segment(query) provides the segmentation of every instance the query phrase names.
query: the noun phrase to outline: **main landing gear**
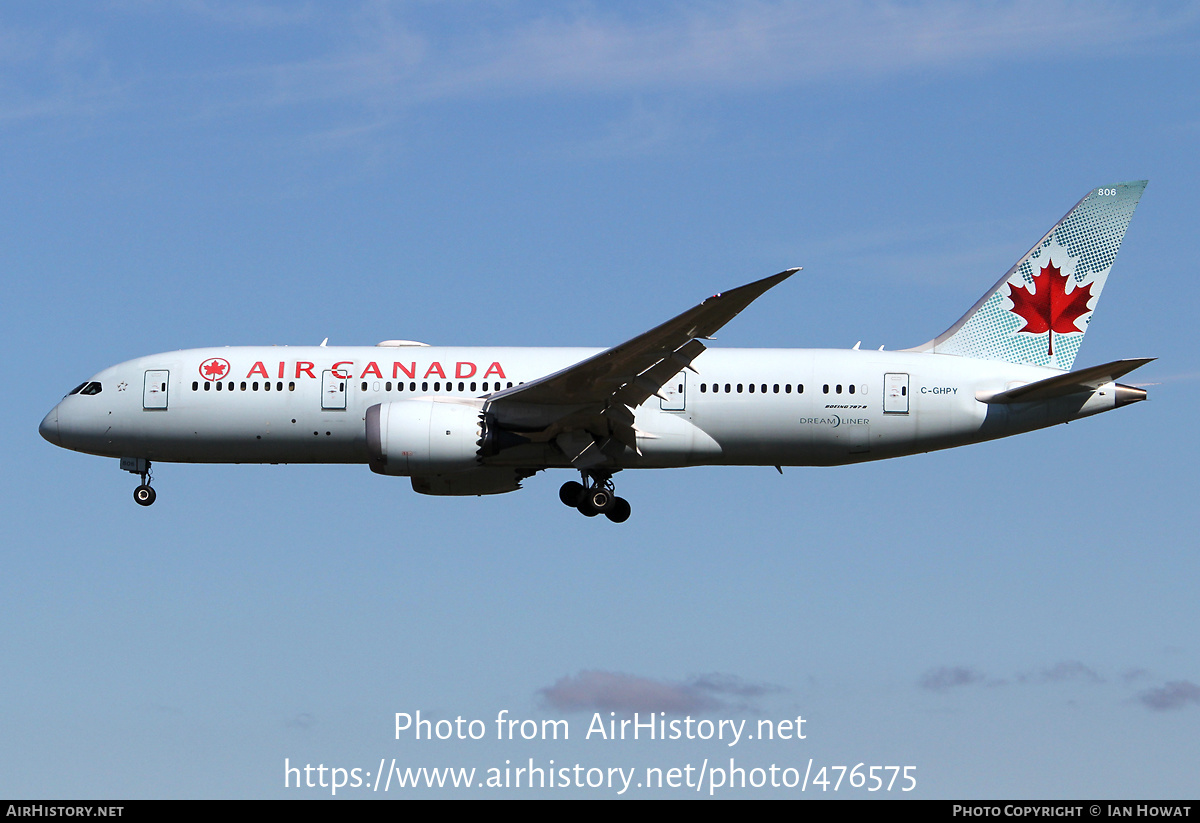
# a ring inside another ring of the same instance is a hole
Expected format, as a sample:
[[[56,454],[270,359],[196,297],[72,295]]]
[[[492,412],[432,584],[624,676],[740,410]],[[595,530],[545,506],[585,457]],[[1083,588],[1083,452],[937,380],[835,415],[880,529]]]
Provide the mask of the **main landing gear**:
[[[151,465],[149,460],[142,458],[121,458],[121,469],[139,475],[142,482],[134,491],[133,495],[136,503],[142,506],[149,506],[156,501],[156,493],[151,486]]]
[[[631,505],[624,499],[616,496],[610,473],[604,473],[592,471],[581,471],[583,483],[569,481],[560,488],[560,500],[566,505],[576,509],[585,516],[593,517],[603,513],[611,522],[618,523],[626,522],[631,513]]]

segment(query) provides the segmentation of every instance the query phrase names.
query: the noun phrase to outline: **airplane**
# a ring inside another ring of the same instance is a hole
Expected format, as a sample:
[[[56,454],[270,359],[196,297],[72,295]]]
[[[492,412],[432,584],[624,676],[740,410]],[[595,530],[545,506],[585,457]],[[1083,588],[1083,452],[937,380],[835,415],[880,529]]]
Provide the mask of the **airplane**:
[[[1154,358],[1126,359],[1070,371],[1146,181],[1135,181],[1096,188],[1086,195],[948,330],[922,345],[902,350],[718,349],[704,343],[755,300],[800,270],[793,268],[720,294],[622,344],[607,349],[438,347],[408,340],[388,340],[371,347],[225,347],[176,351],[137,358],[103,370],[71,391],[45,417],[38,430],[48,442],[67,449],[120,459],[120,468],[141,476],[133,497],[142,507],[152,505],[151,463],[365,463],[377,474],[409,477],[414,491],[430,495],[481,495],[511,492],[542,469],[574,469],[582,479],[561,485],[560,501],[584,515],[624,523],[632,506],[615,492],[613,476],[621,470],[716,465],[827,466],[864,462],[962,446],[1064,423],[1147,399],[1147,391],[1115,381]]]

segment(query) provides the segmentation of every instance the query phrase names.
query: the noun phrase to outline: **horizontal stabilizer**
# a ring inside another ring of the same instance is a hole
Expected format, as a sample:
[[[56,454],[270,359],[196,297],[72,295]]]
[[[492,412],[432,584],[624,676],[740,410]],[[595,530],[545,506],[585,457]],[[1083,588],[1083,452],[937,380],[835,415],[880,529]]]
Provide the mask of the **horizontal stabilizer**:
[[[1086,391],[1092,391],[1152,361],[1157,358],[1137,358],[1120,360],[1059,375],[994,394],[978,393],[977,399],[988,404],[1003,404],[1041,401]]]

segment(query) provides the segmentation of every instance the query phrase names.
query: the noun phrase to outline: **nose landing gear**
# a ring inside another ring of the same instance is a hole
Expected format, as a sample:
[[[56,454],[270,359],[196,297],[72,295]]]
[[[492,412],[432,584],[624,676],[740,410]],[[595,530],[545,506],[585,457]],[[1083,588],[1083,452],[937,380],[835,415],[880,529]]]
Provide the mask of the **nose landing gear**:
[[[156,501],[156,493],[151,486],[151,465],[149,460],[142,458],[122,458],[120,463],[121,469],[140,476],[142,483],[135,488],[133,495],[135,502],[142,506],[149,506]]]
[[[591,518],[603,513],[611,522],[618,523],[626,522],[631,513],[631,505],[624,499],[616,496],[610,473],[593,471],[581,471],[583,483],[572,481],[563,484],[559,493],[561,502],[570,507],[575,508],[584,515]]]

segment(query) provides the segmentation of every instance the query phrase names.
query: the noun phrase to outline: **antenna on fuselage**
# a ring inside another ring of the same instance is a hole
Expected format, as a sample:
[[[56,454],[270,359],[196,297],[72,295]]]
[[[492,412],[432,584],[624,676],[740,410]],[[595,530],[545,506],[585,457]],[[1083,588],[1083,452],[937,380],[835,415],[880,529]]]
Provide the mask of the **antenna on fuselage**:
[[[321,347],[326,347],[327,344],[329,339],[327,336],[319,345]]]

